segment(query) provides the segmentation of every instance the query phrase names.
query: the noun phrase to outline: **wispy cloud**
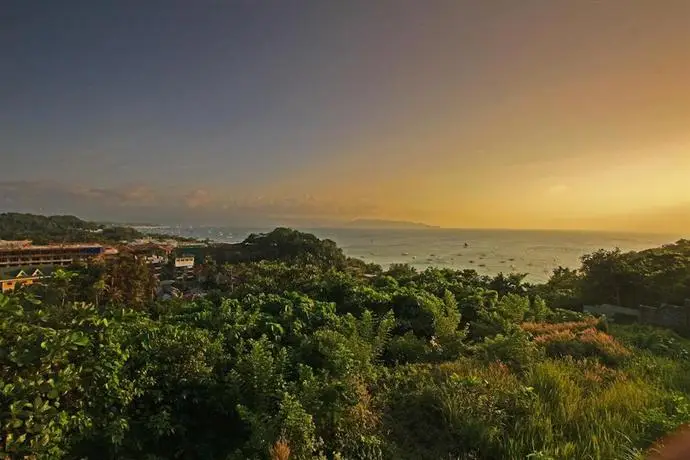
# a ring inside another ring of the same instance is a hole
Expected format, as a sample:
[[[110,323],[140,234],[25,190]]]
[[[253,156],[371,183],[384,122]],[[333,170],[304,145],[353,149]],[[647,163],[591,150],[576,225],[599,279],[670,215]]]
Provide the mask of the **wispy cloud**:
[[[212,204],[214,200],[209,191],[205,189],[195,189],[185,195],[184,201],[187,207],[192,208],[206,207]]]
[[[193,221],[201,223],[226,222],[230,219],[235,223],[286,221],[305,219],[330,221],[334,219],[346,220],[355,217],[376,215],[380,210],[379,206],[362,199],[342,201],[332,198],[311,195],[283,196],[246,195],[242,197],[229,197],[221,192],[202,188],[158,190],[142,185],[113,188],[100,188],[36,181],[0,182],[1,205],[3,210],[22,211],[50,214],[66,213],[99,220],[126,220],[172,222]]]

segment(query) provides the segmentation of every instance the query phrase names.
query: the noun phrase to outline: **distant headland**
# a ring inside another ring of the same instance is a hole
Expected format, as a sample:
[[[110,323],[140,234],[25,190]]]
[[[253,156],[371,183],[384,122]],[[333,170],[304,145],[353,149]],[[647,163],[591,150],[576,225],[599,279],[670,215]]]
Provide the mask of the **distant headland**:
[[[345,228],[379,229],[426,229],[439,228],[441,227],[421,223],[406,221],[387,220],[379,219],[355,219],[344,224]]]

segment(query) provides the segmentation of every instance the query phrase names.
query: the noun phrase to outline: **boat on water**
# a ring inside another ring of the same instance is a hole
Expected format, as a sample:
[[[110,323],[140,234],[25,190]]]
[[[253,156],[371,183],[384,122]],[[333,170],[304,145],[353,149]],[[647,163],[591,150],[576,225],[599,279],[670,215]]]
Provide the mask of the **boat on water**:
[[[470,247],[469,246],[469,245],[466,241],[464,244],[465,249],[466,248]]]

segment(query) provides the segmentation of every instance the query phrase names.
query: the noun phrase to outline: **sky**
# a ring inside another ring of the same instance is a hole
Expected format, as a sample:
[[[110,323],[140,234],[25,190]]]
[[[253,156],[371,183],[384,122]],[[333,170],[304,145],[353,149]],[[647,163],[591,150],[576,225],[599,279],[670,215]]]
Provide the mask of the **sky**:
[[[690,3],[686,0],[347,0],[172,0],[64,1],[4,0],[0,18],[0,210],[75,214],[89,219],[228,225],[286,224],[331,224],[356,218],[410,220],[448,227],[600,229],[690,234]]]

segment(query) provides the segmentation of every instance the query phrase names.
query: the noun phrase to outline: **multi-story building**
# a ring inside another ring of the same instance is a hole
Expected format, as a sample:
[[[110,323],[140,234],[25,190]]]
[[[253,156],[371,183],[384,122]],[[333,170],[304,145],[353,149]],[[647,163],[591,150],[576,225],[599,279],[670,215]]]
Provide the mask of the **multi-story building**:
[[[35,266],[67,266],[80,261],[87,261],[103,255],[105,251],[104,246],[93,244],[46,245],[41,246],[28,244],[23,246],[10,245],[0,246],[0,267],[16,267],[28,265]]]
[[[194,278],[194,273],[195,259],[193,255],[185,254],[177,256],[174,260],[174,270],[175,278],[179,280],[190,280]]]
[[[194,255],[183,255],[175,258],[174,263],[174,267],[177,269],[186,270],[190,270],[194,268],[195,260]]]
[[[2,292],[12,291],[17,285],[29,285],[42,279],[50,277],[55,268],[63,266],[68,266],[74,263],[92,260],[105,255],[105,249],[102,245],[90,244],[48,245],[41,246],[32,245],[28,242],[4,242],[0,247],[0,285]]]
[[[190,243],[182,242],[173,250],[173,254],[177,257],[186,257],[193,256],[195,260],[195,264],[203,264],[206,258],[209,254],[209,250],[207,245],[202,243]]]

